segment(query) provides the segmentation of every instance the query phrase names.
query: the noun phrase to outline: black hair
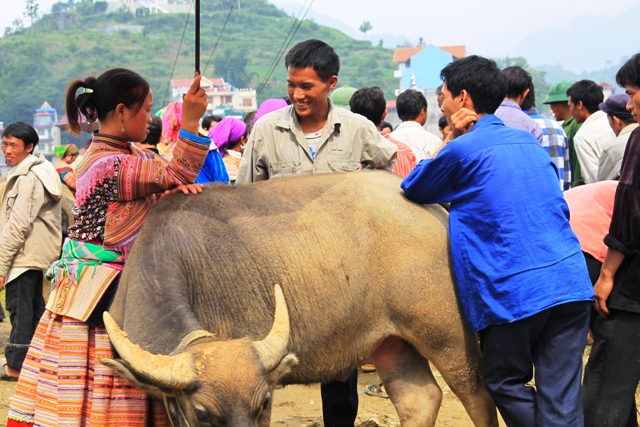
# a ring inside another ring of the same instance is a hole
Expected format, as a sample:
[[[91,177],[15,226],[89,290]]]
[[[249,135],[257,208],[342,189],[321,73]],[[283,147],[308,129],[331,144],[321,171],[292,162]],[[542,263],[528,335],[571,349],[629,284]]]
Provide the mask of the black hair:
[[[213,122],[219,123],[222,119],[222,117],[215,115],[208,115],[210,116],[205,116],[202,120],[202,125],[203,129],[208,130],[211,128],[212,121]]]
[[[248,113],[247,113],[243,120],[247,127],[247,128],[245,132],[245,138],[246,138],[253,128],[255,123],[255,117],[257,113],[257,111],[253,111]]]
[[[438,125],[439,129],[443,129],[447,126],[449,125],[447,120],[445,116],[441,116],[438,121]]]
[[[393,130],[393,126],[389,123],[385,121],[382,121],[380,124],[380,130],[382,130],[386,128],[389,128],[392,132]]]
[[[315,39],[311,39],[299,43],[292,48],[287,54],[285,58],[285,64],[286,68],[305,68],[312,67],[323,82],[327,82],[332,77],[338,75],[340,68],[340,59],[332,47],[320,40]]]
[[[506,78],[496,65],[495,61],[475,55],[457,59],[446,66],[441,72],[441,77],[453,97],[458,96],[463,89],[470,95],[473,102],[475,112],[479,114],[493,114],[505,98],[507,91],[507,87]]]
[[[386,109],[386,102],[383,91],[378,87],[365,87],[356,91],[352,96],[349,103],[351,112],[364,116],[376,126],[379,126],[382,120],[382,117]]]
[[[423,93],[410,89],[403,92],[397,97],[396,106],[398,117],[403,121],[412,120],[416,119],[422,110],[423,109],[427,112],[427,101]]]
[[[532,82],[529,88],[529,92],[520,105],[520,106],[523,111],[527,111],[532,109],[536,107],[535,104],[535,89],[533,84]]]
[[[520,96],[528,89],[532,86],[532,77],[528,72],[521,67],[517,66],[512,66],[504,69],[502,71],[506,78],[507,86],[507,93],[506,97],[510,99],[516,98]]]
[[[127,108],[132,109],[137,113],[141,107],[150,90],[148,82],[137,73],[123,68],[117,68],[106,71],[97,77],[88,77],[84,80],[74,80],[68,86],[65,103],[70,133],[80,134],[80,112],[90,120],[104,120],[108,113],[115,110],[118,104],[124,104]],[[84,88],[84,92],[75,95],[79,88]]]
[[[576,105],[580,102],[582,102],[584,107],[592,114],[599,111],[599,105],[604,99],[603,89],[592,80],[582,80],[575,83],[567,90],[566,94],[571,98],[572,102]]]
[[[161,119],[157,116],[153,116],[151,122],[148,126],[149,133],[148,133],[147,137],[143,142],[143,144],[147,144],[155,146],[159,143],[162,133],[163,124]]]
[[[616,81],[621,87],[632,86],[640,88],[640,52],[629,59],[618,71],[616,75]]]
[[[30,125],[22,121],[18,121],[10,124],[5,128],[2,134],[2,138],[7,137],[11,137],[22,140],[25,148],[32,144],[33,144],[33,148],[30,152],[32,154],[39,142],[39,137],[37,131]]]

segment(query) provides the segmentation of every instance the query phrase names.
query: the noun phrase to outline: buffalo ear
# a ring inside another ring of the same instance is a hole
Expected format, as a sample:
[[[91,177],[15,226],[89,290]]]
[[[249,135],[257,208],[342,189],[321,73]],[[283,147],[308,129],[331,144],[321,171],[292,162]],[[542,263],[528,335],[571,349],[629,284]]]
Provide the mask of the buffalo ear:
[[[299,362],[298,358],[294,354],[290,353],[283,357],[279,363],[272,371],[268,372],[265,376],[265,380],[270,386],[275,384],[282,378],[286,375],[290,373],[293,369]]]
[[[131,382],[134,386],[161,401],[166,394],[173,394],[171,390],[161,388],[154,384],[153,384],[143,377],[137,375],[125,361],[121,359],[101,358],[100,362],[114,371],[127,380]]]

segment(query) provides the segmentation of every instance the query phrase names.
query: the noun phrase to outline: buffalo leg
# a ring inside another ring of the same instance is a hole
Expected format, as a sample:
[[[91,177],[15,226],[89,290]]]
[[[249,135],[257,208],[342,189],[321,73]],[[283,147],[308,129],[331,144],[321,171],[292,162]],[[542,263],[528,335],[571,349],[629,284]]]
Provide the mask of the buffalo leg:
[[[435,426],[437,416],[442,398],[442,393],[432,373],[427,360],[416,351],[414,347],[398,337],[389,337],[371,355],[376,369],[397,412],[403,427],[424,426]]]
[[[481,355],[475,334],[468,333],[456,340],[450,341],[456,344],[435,349],[424,348],[420,349],[423,354],[428,355],[429,359],[438,370],[447,384],[462,403],[475,426],[480,427],[497,427],[498,423],[495,405],[484,384],[481,373]]]

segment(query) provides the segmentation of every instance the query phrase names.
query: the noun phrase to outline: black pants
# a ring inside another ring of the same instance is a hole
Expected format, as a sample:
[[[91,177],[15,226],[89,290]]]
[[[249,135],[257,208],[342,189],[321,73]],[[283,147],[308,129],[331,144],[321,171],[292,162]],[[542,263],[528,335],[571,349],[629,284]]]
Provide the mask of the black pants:
[[[610,315],[606,320],[601,317],[597,317],[594,328],[594,340],[589,358],[585,370],[583,389],[585,427],[625,427],[638,426],[636,413],[635,392],[640,380],[640,355],[638,351],[640,347],[640,314],[609,308]]]
[[[357,379],[357,370],[353,370],[349,375],[346,381],[335,381],[321,385],[321,393],[324,427],[353,427],[356,419],[358,408]]]
[[[39,270],[28,270],[10,282],[6,284],[6,305],[9,312],[12,329],[4,351],[8,367],[17,370],[21,369],[32,339],[39,321],[45,310],[45,302],[43,296],[43,272]]]
[[[563,304],[550,308],[528,318],[504,324],[490,326],[481,331],[483,358],[483,372],[486,385],[507,426],[512,427],[583,427],[583,414],[581,388],[582,357],[585,348],[591,301],[582,301]],[[524,385],[535,376],[535,387]]]

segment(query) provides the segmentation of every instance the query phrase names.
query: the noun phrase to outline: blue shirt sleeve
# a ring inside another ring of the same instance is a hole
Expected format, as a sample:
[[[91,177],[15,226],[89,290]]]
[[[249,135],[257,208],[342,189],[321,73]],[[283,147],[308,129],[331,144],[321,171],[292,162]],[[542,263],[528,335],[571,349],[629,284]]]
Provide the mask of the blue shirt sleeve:
[[[452,183],[456,180],[452,179],[459,163],[453,157],[453,153],[449,146],[445,146],[438,154],[435,158],[422,160],[418,164],[402,182],[401,187],[408,199],[420,204],[427,204],[445,202],[450,202],[455,195]]]
[[[197,177],[194,183],[205,184],[213,182],[229,183],[229,176],[221,156],[218,150],[211,150],[207,155],[206,159],[201,171]]]
[[[180,129],[179,136],[189,140],[195,142],[202,144],[206,144],[208,147],[211,143],[211,139],[208,137],[197,135],[187,131],[183,129]]]

